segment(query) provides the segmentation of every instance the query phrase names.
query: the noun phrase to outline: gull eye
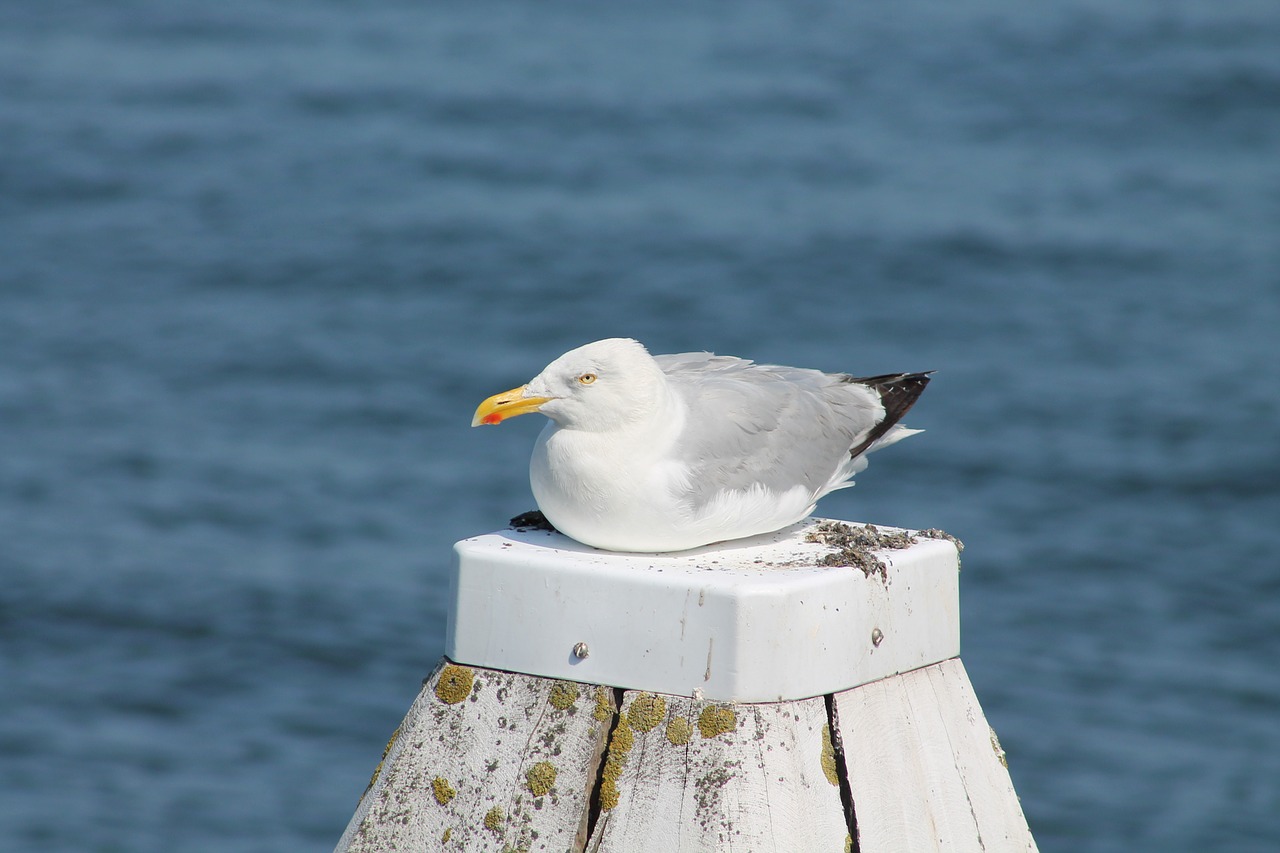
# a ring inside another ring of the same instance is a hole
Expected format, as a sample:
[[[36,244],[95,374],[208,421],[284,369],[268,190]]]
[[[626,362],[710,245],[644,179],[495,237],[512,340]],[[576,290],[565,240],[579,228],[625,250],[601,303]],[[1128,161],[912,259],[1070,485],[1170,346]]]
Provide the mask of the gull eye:
[[[593,373],[585,373],[576,378],[581,385],[589,385],[595,382],[597,378],[597,375]]]

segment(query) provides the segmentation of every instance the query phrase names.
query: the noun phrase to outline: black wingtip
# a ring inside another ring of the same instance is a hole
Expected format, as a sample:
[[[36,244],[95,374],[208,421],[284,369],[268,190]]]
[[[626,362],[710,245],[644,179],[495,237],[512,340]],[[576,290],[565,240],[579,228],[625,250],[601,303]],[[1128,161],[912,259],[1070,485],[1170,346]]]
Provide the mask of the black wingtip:
[[[848,381],[872,388],[879,394],[886,415],[871,431],[864,440],[850,449],[850,457],[857,457],[898,423],[920,397],[935,370],[916,373],[888,374],[870,377],[849,377]]]

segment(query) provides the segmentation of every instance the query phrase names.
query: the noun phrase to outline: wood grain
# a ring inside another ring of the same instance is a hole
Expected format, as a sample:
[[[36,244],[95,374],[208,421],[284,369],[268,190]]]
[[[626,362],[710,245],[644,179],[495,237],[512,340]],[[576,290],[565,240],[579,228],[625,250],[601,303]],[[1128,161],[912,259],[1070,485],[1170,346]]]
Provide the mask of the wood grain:
[[[835,716],[853,800],[861,853],[890,853],[894,851],[1036,851],[996,739],[984,717],[961,661],[957,658],[834,695]]]
[[[843,851],[849,835],[839,789],[824,771],[828,718],[823,697],[772,704],[721,705],[680,697],[628,692],[606,756],[604,805],[586,850],[602,853],[645,851]],[[612,774],[617,797],[609,789]]]
[[[427,681],[407,715],[337,849],[341,851],[431,850],[484,851],[524,850],[561,852],[580,848],[582,828],[605,737],[614,713],[612,690],[570,682],[442,663]]]

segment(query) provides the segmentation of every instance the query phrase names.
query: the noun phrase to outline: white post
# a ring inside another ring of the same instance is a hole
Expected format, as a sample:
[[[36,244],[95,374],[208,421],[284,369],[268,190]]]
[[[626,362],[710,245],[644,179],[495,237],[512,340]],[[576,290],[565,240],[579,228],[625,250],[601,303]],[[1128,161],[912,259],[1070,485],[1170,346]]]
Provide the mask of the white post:
[[[603,553],[548,531],[506,530],[456,543],[445,655],[397,731],[336,850],[581,851],[1035,851],[997,740],[986,722],[959,658],[958,555],[952,540],[812,520],[772,535],[673,554],[643,555]]]

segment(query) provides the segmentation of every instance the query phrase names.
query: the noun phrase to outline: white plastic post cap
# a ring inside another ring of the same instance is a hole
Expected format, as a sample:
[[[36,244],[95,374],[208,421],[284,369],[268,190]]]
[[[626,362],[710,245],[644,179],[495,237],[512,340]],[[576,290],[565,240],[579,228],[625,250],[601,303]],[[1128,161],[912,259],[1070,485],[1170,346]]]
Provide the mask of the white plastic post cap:
[[[799,699],[840,691],[959,655],[958,554],[952,542],[925,538],[905,549],[876,551],[886,568],[883,576],[850,566],[823,567],[816,564],[833,548],[804,540],[815,519],[772,534],[671,554],[621,554],[592,549],[554,532],[505,530],[456,542],[444,654],[459,663],[582,682],[721,701],[763,702]]]

